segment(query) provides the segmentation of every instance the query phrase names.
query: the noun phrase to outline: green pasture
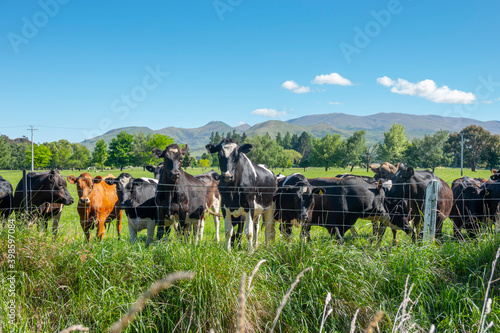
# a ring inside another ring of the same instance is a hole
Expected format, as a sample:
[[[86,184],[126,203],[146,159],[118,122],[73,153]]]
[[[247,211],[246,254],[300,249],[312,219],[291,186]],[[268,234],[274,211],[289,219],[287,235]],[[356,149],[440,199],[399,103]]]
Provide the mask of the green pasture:
[[[331,293],[331,301],[325,308],[333,310],[324,323],[324,332],[349,332],[355,313],[359,309],[355,322],[356,332],[363,332],[379,309],[385,311],[378,326],[382,332],[389,332],[400,323],[401,313],[398,309],[403,301],[406,279],[413,286],[410,297],[414,304],[406,309],[408,314],[402,332],[428,332],[432,324],[436,326],[436,332],[477,332],[494,257],[500,243],[500,235],[485,234],[476,241],[458,242],[451,238],[451,224],[446,222],[444,242],[433,244],[413,244],[408,236],[400,234],[400,243],[395,247],[391,240],[392,234],[387,231],[381,244],[373,244],[371,237],[371,222],[358,220],[356,228],[361,237],[355,239],[348,232],[344,245],[340,245],[321,228],[313,228],[312,240],[304,244],[295,228],[292,242],[278,237],[274,243],[265,246],[263,232],[259,237],[261,244],[253,253],[248,253],[246,245],[229,253],[223,249],[224,229],[221,224],[221,244],[214,243],[214,228],[211,216],[207,219],[204,240],[197,245],[184,243],[175,236],[145,248],[145,230],[140,232],[137,244],[131,245],[128,240],[128,229],[125,214],[121,236],[118,240],[114,223],[101,242],[95,239],[95,229],[91,243],[85,242],[75,205],[64,207],[58,238],[53,240],[50,234],[17,220],[14,234],[16,250],[15,296],[16,320],[14,325],[5,320],[10,296],[7,278],[11,275],[7,263],[9,230],[5,223],[0,227],[0,317],[5,332],[56,332],[75,324],[82,324],[94,332],[108,331],[110,326],[126,313],[135,300],[156,281],[175,271],[195,271],[193,280],[179,282],[153,299],[130,326],[127,332],[207,332],[212,328],[217,332],[232,332],[236,330],[239,284],[243,273],[250,275],[259,260],[266,260],[255,276],[246,303],[246,332],[269,332],[283,296],[299,272],[311,266],[292,292],[279,318],[275,332],[318,332],[322,322],[327,294]],[[492,299],[491,312],[485,318],[496,325],[489,332],[500,332],[499,281],[498,269],[493,277],[489,295]],[[350,171],[346,169],[298,169],[272,170],[286,175],[300,171],[310,178],[331,176]],[[460,169],[436,169],[436,174],[449,183],[460,176]],[[22,171],[0,171],[1,175],[15,186],[22,176]],[[152,177],[151,173],[136,168],[123,170],[137,177]],[[464,172],[465,176],[489,178],[490,171]],[[119,169],[101,172],[89,172],[93,175],[121,174]],[[63,170],[60,174],[78,176],[81,172]],[[197,174],[208,171],[190,167],[187,172]],[[68,184],[71,195],[77,198],[75,185]],[[353,169],[355,174],[373,175],[361,169]]]

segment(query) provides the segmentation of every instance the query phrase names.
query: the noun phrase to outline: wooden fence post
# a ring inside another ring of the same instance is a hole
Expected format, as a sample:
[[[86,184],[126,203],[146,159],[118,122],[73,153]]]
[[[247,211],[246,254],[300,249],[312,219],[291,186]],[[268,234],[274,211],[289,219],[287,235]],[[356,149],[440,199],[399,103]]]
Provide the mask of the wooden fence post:
[[[428,185],[426,190],[425,213],[424,220],[424,224],[423,241],[434,241],[436,226],[437,204],[437,195],[438,181],[434,179]]]

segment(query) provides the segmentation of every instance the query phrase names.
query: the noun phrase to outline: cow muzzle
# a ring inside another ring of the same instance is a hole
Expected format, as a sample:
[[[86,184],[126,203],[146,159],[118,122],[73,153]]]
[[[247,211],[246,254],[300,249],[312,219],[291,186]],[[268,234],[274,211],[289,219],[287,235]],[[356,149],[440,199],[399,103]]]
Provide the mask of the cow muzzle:
[[[90,203],[90,199],[88,198],[81,198],[79,199],[80,203],[84,204],[88,204]]]
[[[173,180],[174,180],[178,179],[180,175],[180,171],[171,171],[169,174],[169,178]]]
[[[229,172],[226,171],[226,172],[221,175],[221,177],[224,182],[228,182],[233,180],[233,175]]]
[[[62,201],[63,204],[66,205],[70,205],[74,203],[73,197],[72,199],[71,196],[68,200],[68,198],[64,198]]]

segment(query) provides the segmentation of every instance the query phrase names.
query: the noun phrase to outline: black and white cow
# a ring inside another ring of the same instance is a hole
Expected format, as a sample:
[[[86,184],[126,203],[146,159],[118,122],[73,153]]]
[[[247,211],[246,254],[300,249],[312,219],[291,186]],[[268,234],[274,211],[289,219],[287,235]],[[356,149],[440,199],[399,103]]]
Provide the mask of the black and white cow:
[[[311,225],[313,225],[325,227],[332,236],[336,235],[342,240],[346,231],[353,227],[358,218],[369,219],[374,216],[382,216],[386,214],[384,201],[385,197],[385,193],[382,187],[383,185],[381,180],[374,184],[369,184],[365,180],[355,177],[347,177],[345,178],[321,178],[309,179],[309,183],[315,188],[320,188],[324,190],[324,194],[314,196],[314,208],[311,219],[304,225],[304,235],[308,236]]]
[[[155,196],[158,180],[149,178],[133,178],[129,173],[122,173],[116,178],[106,178],[105,181],[109,186],[116,185],[116,189],[120,208],[124,210],[127,216],[129,229],[130,239],[131,244],[134,244],[137,238],[137,233],[142,230],[147,229],[147,233],[146,246],[149,246],[153,241],[155,228],[158,217],[158,212],[155,200]]]
[[[55,238],[57,234],[60,216],[64,205],[71,205],[74,201],[67,188],[67,181],[55,170],[51,170],[46,172],[31,172],[27,174],[27,203],[29,219],[35,221],[42,221],[42,227],[47,228],[49,219],[53,219],[53,224],[52,231]],[[25,205],[24,190],[24,181],[22,178],[15,189],[13,207],[16,212],[22,212]]]
[[[295,173],[288,176],[278,176],[277,191],[274,198],[276,209],[275,208],[274,220],[280,223],[282,234],[288,238],[292,237],[292,225],[299,227],[306,221],[310,220],[312,212],[314,208],[314,194],[321,192],[320,188],[314,189],[310,184],[306,177],[300,173]]]
[[[219,213],[220,209],[220,195],[218,190],[218,186],[219,178],[217,172],[212,170],[205,173],[198,175],[194,175],[194,177],[200,180],[210,187],[212,194],[212,198],[208,203],[212,210],[212,212]],[[155,179],[159,180],[160,176],[163,171],[163,161],[158,166],[148,165],[147,164],[146,169],[154,174]],[[216,242],[220,241],[219,231],[220,229],[220,218],[219,214],[210,214],[213,215],[215,230],[215,238]]]
[[[9,181],[0,176],[0,218],[7,219],[10,215],[12,213],[13,207],[13,188]]]
[[[491,176],[489,180],[483,184],[484,196],[484,207],[485,211],[486,219],[485,219],[488,224],[494,224],[495,228],[495,232],[500,232],[500,174],[498,172]]]
[[[204,225],[205,212],[209,212],[213,214],[219,214],[209,211],[209,205],[213,196],[213,191],[215,179],[211,179],[212,183],[211,185],[185,172],[181,166],[182,159],[187,150],[188,146],[186,144],[182,149],[176,144],[171,144],[162,151],[159,149],[153,149],[153,155],[164,160],[164,165],[160,177],[156,193],[156,203],[159,207],[158,233],[157,234],[159,239],[163,236],[164,224],[164,219],[173,220],[177,220],[185,236],[188,237],[192,226],[195,242],[202,238]]]
[[[245,225],[245,234],[248,240],[250,251],[258,244],[259,219],[262,214],[266,235],[266,243],[275,238],[274,222],[273,220],[275,207],[273,198],[277,188],[276,176],[268,169],[252,162],[246,155],[252,148],[252,144],[245,144],[241,146],[235,141],[231,139],[225,139],[219,144],[210,143],[205,146],[209,153],[218,153],[219,163],[221,170],[221,180],[218,187],[220,192],[225,215],[226,248],[230,251],[233,232],[232,217],[244,216],[246,220]]]

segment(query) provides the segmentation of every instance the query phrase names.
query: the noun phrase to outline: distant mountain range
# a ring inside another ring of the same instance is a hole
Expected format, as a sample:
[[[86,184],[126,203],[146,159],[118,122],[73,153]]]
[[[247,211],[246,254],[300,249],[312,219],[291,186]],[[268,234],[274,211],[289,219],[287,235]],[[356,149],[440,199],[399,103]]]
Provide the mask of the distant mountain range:
[[[426,134],[432,134],[441,129],[456,133],[468,125],[479,125],[494,134],[500,134],[500,121],[489,121],[485,122],[467,118],[444,117],[435,115],[415,115],[400,113],[382,113],[366,116],[357,116],[341,113],[331,113],[306,116],[286,121],[271,120],[251,126],[245,123],[234,128],[221,121],[213,121],[201,127],[188,129],[175,127],[168,127],[157,130],[153,130],[147,127],[129,127],[113,129],[104,134],[82,142],[88,149],[93,149],[96,141],[102,139],[109,143],[118,133],[123,131],[133,134],[141,132],[145,134],[158,133],[170,136],[178,143],[188,143],[192,155],[199,156],[205,152],[204,146],[208,143],[212,132],[226,133],[235,131],[240,134],[244,132],[249,136],[269,134],[274,138],[278,132],[284,134],[288,132],[299,135],[304,131],[308,132],[317,137],[321,137],[327,134],[340,134],[344,137],[350,136],[356,131],[365,129],[367,141],[371,143],[381,141],[384,133],[395,123],[404,125],[409,138],[421,138]]]

